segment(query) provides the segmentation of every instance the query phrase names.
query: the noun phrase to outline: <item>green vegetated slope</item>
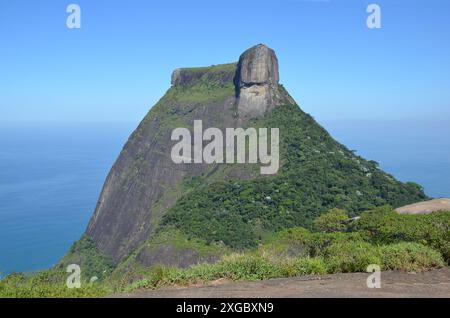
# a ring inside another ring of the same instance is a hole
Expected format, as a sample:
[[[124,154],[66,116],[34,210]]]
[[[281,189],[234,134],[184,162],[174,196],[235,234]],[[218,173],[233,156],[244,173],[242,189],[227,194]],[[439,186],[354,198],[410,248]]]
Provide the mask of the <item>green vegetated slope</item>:
[[[200,264],[187,269],[170,267],[157,266],[140,273],[142,278],[124,287],[120,291],[130,291],[140,288],[157,288],[174,285],[185,285],[203,283],[225,278],[231,280],[259,280],[282,277],[291,277],[305,275],[315,275],[348,272],[366,272],[369,265],[378,265],[381,270],[397,270],[416,272],[442,267],[450,261],[448,252],[450,227],[450,211],[435,212],[429,215],[407,216],[398,214],[387,205],[363,213],[361,219],[350,223],[348,218],[335,217],[336,213],[348,215],[346,211],[333,210],[325,214],[324,220],[317,217],[313,231],[298,227],[281,230],[265,238],[261,246],[244,252],[226,255],[216,264]],[[325,224],[327,229],[340,229],[325,232],[318,229]]]
[[[164,232],[174,228],[189,239],[200,240],[206,244],[220,244],[233,250],[242,250],[255,247],[265,236],[282,229],[299,226],[311,229],[313,219],[331,208],[344,208],[353,216],[372,208],[386,204],[395,207],[424,200],[426,196],[419,185],[412,183],[404,184],[379,169],[376,162],[365,160],[334,140],[311,116],[303,112],[281,85],[271,89],[285,104],[279,105],[260,118],[242,122],[237,114],[234,77],[237,69],[236,63],[202,68],[181,69],[175,83],[151,110],[131,137],[114,169],[117,181],[111,183],[106,194],[114,190],[115,195],[105,201],[104,205],[110,204],[108,211],[92,219],[101,225],[92,226],[87,233],[111,255],[122,261],[133,257],[157,261],[150,252],[161,254],[161,263],[176,246]],[[281,137],[280,152],[281,166],[277,174],[272,176],[260,176],[258,164],[220,164],[207,166],[200,175],[195,167],[175,167],[168,165],[173,173],[167,173],[164,179],[160,173],[156,184],[155,173],[150,167],[170,160],[170,131],[178,127],[192,128],[194,119],[203,119],[204,129],[211,127],[279,128]],[[109,232],[101,229],[108,224],[114,224],[118,230]],[[154,246],[161,234],[167,244],[158,243],[159,249]],[[130,221],[126,215],[133,212],[138,220]],[[151,195],[154,189],[160,189],[161,196]],[[117,256],[115,251],[123,248],[124,252]],[[111,236],[106,241],[104,232]],[[115,187],[118,181],[122,187]]]
[[[311,116],[305,113],[297,105],[285,105],[277,108],[262,118],[251,123],[251,127],[275,127],[280,129],[280,151],[281,167],[277,175],[244,180],[222,176],[220,171],[231,168],[220,167],[213,175],[207,174],[200,177],[195,188],[182,198],[163,216],[159,230],[164,231],[166,227],[175,227],[190,237],[202,239],[207,242],[221,242],[234,249],[242,249],[255,247],[265,235],[286,228],[298,226],[310,228],[314,218],[331,208],[341,208],[347,210],[353,216],[377,206],[389,204],[395,207],[427,199],[420,186],[413,183],[401,183],[388,174],[379,169],[376,162],[365,160],[334,140]]]
[[[72,245],[69,251],[60,261],[54,269],[60,272],[65,272],[67,266],[71,264],[83,264],[83,275],[89,279],[93,277],[100,279],[104,279],[110,276],[115,268],[115,264],[111,260],[111,259],[99,253],[93,241],[84,234],[83,237]]]
[[[65,284],[67,275],[63,268],[57,267],[51,270],[31,275],[13,274],[0,282],[0,297],[98,297],[116,293],[129,292],[139,288],[148,288],[152,289],[175,285],[182,286],[210,282],[218,279],[239,280],[259,280],[272,278],[352,272],[364,272],[370,264],[376,264],[383,270],[398,270],[416,272],[442,267],[450,263],[450,211],[435,212],[427,215],[400,215],[386,205],[360,214],[361,218],[355,221],[349,220],[347,211],[333,209],[315,219],[312,231],[299,226],[275,232],[265,238],[259,247],[240,252],[229,251],[215,263],[203,263],[182,269],[177,267],[156,265],[149,267],[140,266],[135,263],[123,262],[111,276],[103,277],[91,283],[88,276],[82,276],[82,285],[80,289],[68,289]],[[205,255],[222,246],[205,244],[197,240],[190,240],[174,228],[163,233],[172,237],[180,249],[196,247]],[[88,240],[82,244],[90,245]]]
[[[122,262],[118,264],[116,272],[122,273],[134,266],[151,265],[141,261],[147,257],[155,263],[171,263],[171,258],[186,258],[195,259],[193,263],[216,260],[231,250],[242,250],[254,248],[266,237],[282,229],[300,226],[311,229],[312,221],[318,216],[332,208],[343,208],[353,216],[386,203],[396,207],[427,199],[420,186],[413,183],[401,183],[392,176],[380,170],[376,162],[365,160],[336,141],[309,115],[303,112],[297,105],[287,104],[276,108],[262,118],[250,121],[246,127],[280,128],[280,156],[281,166],[277,174],[272,176],[260,176],[258,165],[252,164],[211,165],[201,176],[188,177],[175,188],[167,188],[166,193],[153,207],[156,231]],[[231,64],[224,67],[212,67],[218,72],[204,73],[189,85],[172,87],[149,113],[145,121],[158,123],[161,131],[166,127],[188,127],[193,108],[197,105],[220,101],[233,94],[233,83],[211,79],[218,78],[222,71],[229,71],[236,66]],[[205,254],[200,247],[199,243],[216,247]],[[175,201],[174,207],[167,209],[159,202]],[[77,249],[78,259],[84,259],[80,254],[86,254],[82,249]],[[96,270],[89,273],[98,276],[100,271]],[[175,229],[178,235],[168,235]],[[159,259],[147,255],[157,254]],[[280,87],[287,96],[287,92]]]
[[[162,201],[169,196],[177,202],[169,210],[157,204],[152,208],[159,214],[155,232],[123,262],[128,265],[118,264],[119,273],[133,264],[139,267],[146,255],[157,254],[161,264],[171,263],[169,252],[182,261],[184,257],[183,250],[197,255],[197,262],[212,261],[232,250],[243,250],[256,247],[265,237],[283,229],[300,226],[310,229],[315,218],[331,208],[347,209],[352,217],[377,206],[389,204],[395,207],[427,199],[420,186],[413,183],[401,183],[392,176],[380,170],[376,162],[365,160],[336,141],[309,115],[303,112],[297,105],[287,104],[276,108],[263,117],[247,123],[247,127],[280,128],[280,154],[281,166],[277,174],[272,176],[260,176],[258,164],[227,164],[211,165],[201,176],[187,177],[177,188],[168,189]],[[165,118],[177,112],[171,110],[171,105],[184,104],[186,99],[193,103],[191,92],[212,90],[204,87],[212,80],[204,74],[191,85],[172,88],[161,101],[161,106],[150,112],[152,120],[162,111]],[[198,242],[216,247],[208,255],[200,254]],[[185,242],[182,249],[179,243],[180,234]],[[215,89],[222,90],[222,83],[214,85]],[[232,88],[225,84],[228,97]],[[179,235],[168,235],[175,229]],[[288,97],[287,92],[280,86],[281,91]],[[204,102],[203,98],[196,100],[199,104]],[[150,258],[156,265],[159,260]]]

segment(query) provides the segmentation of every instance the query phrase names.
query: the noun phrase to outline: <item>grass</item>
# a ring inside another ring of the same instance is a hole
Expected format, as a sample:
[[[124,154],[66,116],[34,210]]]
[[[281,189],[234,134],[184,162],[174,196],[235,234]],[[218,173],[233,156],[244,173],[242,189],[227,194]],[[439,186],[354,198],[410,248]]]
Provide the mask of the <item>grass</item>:
[[[159,104],[169,115],[173,115],[176,106],[185,105],[189,106],[214,102],[222,102],[226,97],[233,96],[235,92],[235,87],[232,80],[233,76],[236,71],[236,64],[225,64],[208,67],[190,68],[180,69],[185,73],[191,73],[195,79],[184,85],[175,85],[171,87],[160,101],[153,107],[157,109]],[[225,82],[226,77],[231,78]],[[232,74],[229,76],[224,75]]]
[[[180,68],[180,69],[184,71],[201,72],[209,72],[207,73],[216,72],[216,73],[223,72],[233,72],[233,74],[236,70],[237,64],[235,63],[226,63],[228,64],[210,65],[212,66],[200,67]]]
[[[109,277],[114,269],[114,265],[111,259],[99,253],[92,239],[84,235],[81,239],[74,243],[67,254],[63,258],[54,269],[54,273],[64,273],[68,265],[73,264],[79,264],[82,268],[82,276],[90,278],[94,276],[101,280],[107,277]]]
[[[200,80],[194,84],[196,85],[188,86],[178,86],[172,87],[168,97],[174,98],[179,103],[196,105],[197,104],[203,104],[213,102],[219,102],[223,101],[226,97],[233,96],[235,87],[232,82],[225,83],[224,85],[216,83],[212,83],[208,81],[204,81]]]
[[[273,250],[264,246],[257,250],[224,256],[221,261],[213,264],[201,264],[185,269],[160,265],[145,269],[141,274],[142,278],[131,283],[124,281],[120,282],[108,280],[92,283],[84,282],[81,289],[68,289],[60,278],[55,280],[54,272],[43,272],[31,277],[27,277],[22,274],[11,275],[0,282],[0,297],[102,297],[112,293],[129,292],[142,288],[155,289],[171,286],[186,286],[196,284],[204,284],[220,279],[224,279],[232,281],[254,281],[285,277],[291,277],[307,275],[319,275],[346,272],[365,272],[369,264],[378,264],[384,270],[422,271],[444,266],[444,262],[439,252],[418,243],[402,243],[380,246],[374,245],[361,241],[349,241],[345,242],[338,240],[322,250],[319,256],[311,257],[307,256],[299,257],[282,257],[277,253],[272,253]]]
[[[247,254],[234,254],[224,257],[220,262],[213,264],[202,264],[186,269],[182,269],[163,267],[156,267],[149,273],[147,277],[128,286],[123,290],[128,292],[140,288],[147,288],[154,289],[168,286],[181,285],[203,284],[209,282],[220,279],[225,279],[235,281],[245,280],[250,281],[264,280],[272,278],[283,277],[290,277],[311,274],[326,274],[326,269],[322,259],[318,258],[290,259],[276,260],[254,253]]]
[[[373,245],[363,241],[345,241],[338,239],[328,246],[321,249],[317,256],[290,257],[286,255],[282,257],[272,249],[273,245],[264,246],[255,251],[231,254],[223,257],[219,262],[212,264],[201,264],[185,269],[158,265],[151,268],[147,268],[140,273],[141,278],[131,283],[127,280],[118,281],[110,280],[92,283],[84,282],[81,289],[68,289],[62,279],[54,279],[53,273],[45,272],[29,277],[19,274],[11,275],[0,282],[0,297],[102,297],[112,293],[129,292],[141,288],[154,289],[171,286],[186,286],[196,284],[203,284],[220,279],[224,279],[232,281],[254,281],[285,277],[292,277],[306,275],[317,275],[347,272],[365,272],[369,264],[378,264],[384,270],[422,271],[445,266],[441,254],[429,247],[416,243],[401,243],[381,246]]]
[[[82,298],[103,297],[111,293],[111,289],[108,288],[106,284],[95,282],[91,283],[87,282],[82,283],[81,288],[76,288],[70,289],[68,288],[62,275],[54,270],[48,270],[32,275],[17,274],[17,273],[9,275],[8,277],[0,281],[0,297],[3,298]]]
[[[285,277],[291,277],[307,275],[317,275],[350,272],[365,272],[368,266],[372,264],[380,265],[384,270],[422,271],[444,266],[444,262],[440,254],[428,247],[415,243],[403,243],[390,246],[377,246],[364,242],[353,242],[345,244],[334,244],[324,250],[322,256],[310,257],[285,257],[281,258],[277,255],[272,254],[263,249],[255,252],[242,253],[225,256],[220,262],[213,264],[202,264],[186,269],[180,269],[172,267],[157,266],[148,272],[146,277],[125,287],[123,291],[129,292],[140,288],[155,289],[174,285],[183,286],[197,284],[203,284],[220,279],[235,281],[254,281]]]

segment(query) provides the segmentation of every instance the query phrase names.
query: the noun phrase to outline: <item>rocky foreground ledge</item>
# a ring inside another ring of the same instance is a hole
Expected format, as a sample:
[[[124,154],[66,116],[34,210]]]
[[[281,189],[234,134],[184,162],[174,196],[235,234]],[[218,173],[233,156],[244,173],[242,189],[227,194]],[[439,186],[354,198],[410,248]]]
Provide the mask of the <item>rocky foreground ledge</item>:
[[[256,282],[238,282],[234,283],[218,281],[206,286],[181,288],[172,288],[157,290],[140,290],[130,294],[117,295],[113,297],[162,298],[234,298],[238,297],[245,298],[306,298],[342,297],[355,298],[414,298],[418,297],[441,298],[450,298],[450,268],[444,268],[421,273],[410,273],[395,271],[381,272],[381,289],[369,289],[365,283],[369,273],[348,273],[318,276],[307,276],[292,278],[285,278]]]

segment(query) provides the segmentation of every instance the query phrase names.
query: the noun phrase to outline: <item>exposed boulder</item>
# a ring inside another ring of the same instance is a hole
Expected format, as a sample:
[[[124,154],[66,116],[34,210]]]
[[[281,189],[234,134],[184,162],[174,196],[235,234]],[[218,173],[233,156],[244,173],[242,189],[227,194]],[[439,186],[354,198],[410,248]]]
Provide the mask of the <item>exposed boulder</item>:
[[[279,80],[278,61],[274,51],[263,44],[259,44],[245,51],[240,57],[238,67],[238,79],[239,87],[265,84],[274,85],[278,84]]]
[[[238,106],[237,108],[239,116],[244,119],[258,117],[262,115],[266,112],[281,104],[280,99],[280,93],[278,87],[279,78],[278,61],[274,51],[263,44],[259,44],[244,52],[241,56],[239,60],[235,82],[238,94]]]

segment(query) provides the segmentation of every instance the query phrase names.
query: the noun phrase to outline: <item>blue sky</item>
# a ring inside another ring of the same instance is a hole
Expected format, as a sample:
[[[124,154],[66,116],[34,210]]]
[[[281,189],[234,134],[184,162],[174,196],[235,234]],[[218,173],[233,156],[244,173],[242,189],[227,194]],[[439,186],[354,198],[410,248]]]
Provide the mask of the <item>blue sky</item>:
[[[202,66],[236,61],[244,50],[257,43],[264,43],[276,50],[280,65],[281,81],[305,111],[320,120],[341,119],[409,119],[450,120],[450,0],[373,0],[369,1],[351,0],[271,0],[222,1],[200,0],[158,1],[130,0],[126,1],[82,0],[63,1],[57,0],[0,0],[0,121],[31,122],[139,121],[170,86],[170,73],[177,67]],[[373,30],[366,28],[366,6],[371,3],[380,4],[382,11],[382,29]],[[66,6],[75,2],[81,6],[81,29],[73,30],[66,28]]]

